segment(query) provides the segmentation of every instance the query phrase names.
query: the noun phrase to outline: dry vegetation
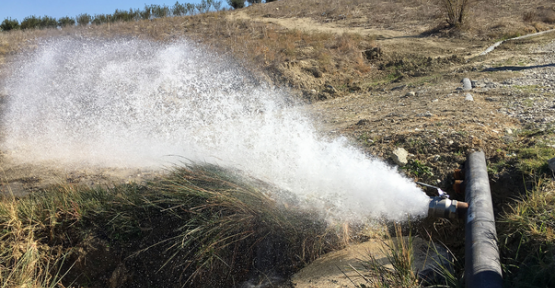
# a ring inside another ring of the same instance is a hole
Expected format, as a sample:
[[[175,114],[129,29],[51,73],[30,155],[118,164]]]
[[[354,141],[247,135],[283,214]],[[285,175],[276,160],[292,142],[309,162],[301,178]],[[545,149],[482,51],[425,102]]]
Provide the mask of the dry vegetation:
[[[447,23],[447,12],[443,4],[445,0],[399,0],[373,1],[353,0],[341,1],[337,0],[329,1],[314,0],[300,1],[283,0],[282,3],[274,3],[266,5],[255,5],[248,13],[253,16],[258,16],[276,18],[310,17],[320,22],[337,22],[354,27],[359,26],[415,32],[439,32]],[[468,21],[456,35],[474,39],[476,38],[495,39],[506,33],[524,33],[533,31],[537,29],[543,30],[553,27],[555,14],[555,1],[550,0],[546,1],[539,0],[527,1],[518,0],[510,1],[504,1],[470,0],[468,4],[467,15]]]
[[[136,185],[122,185],[108,189],[71,186],[52,187],[20,199],[4,195],[0,202],[0,286],[5,287],[60,287],[64,287],[73,283],[80,287],[146,287],[150,285],[161,287],[230,287],[249,280],[263,281],[270,274],[286,275],[326,252],[342,246],[341,232],[332,230],[314,214],[298,211],[292,202],[288,207],[269,199],[269,193],[280,193],[275,188],[257,180],[247,178],[234,171],[208,165],[198,165],[176,169],[168,176],[144,186]]]

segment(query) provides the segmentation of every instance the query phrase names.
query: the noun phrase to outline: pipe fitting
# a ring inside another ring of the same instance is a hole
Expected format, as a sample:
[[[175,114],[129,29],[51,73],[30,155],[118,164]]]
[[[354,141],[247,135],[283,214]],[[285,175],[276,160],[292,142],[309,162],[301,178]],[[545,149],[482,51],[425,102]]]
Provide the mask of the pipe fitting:
[[[467,203],[455,200],[451,200],[447,198],[439,197],[434,197],[430,199],[428,214],[428,218],[443,218],[452,219],[459,218],[464,216],[468,207]]]

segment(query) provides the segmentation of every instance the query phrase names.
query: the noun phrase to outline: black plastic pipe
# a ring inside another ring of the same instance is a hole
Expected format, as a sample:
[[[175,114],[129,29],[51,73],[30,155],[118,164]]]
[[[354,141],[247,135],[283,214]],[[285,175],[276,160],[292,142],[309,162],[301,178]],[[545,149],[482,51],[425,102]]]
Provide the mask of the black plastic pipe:
[[[466,217],[465,236],[465,286],[468,288],[502,288],[502,272],[500,262],[498,245],[491,193],[488,176],[485,155],[483,152],[473,152],[467,156],[465,179],[466,186],[465,199],[469,206]]]

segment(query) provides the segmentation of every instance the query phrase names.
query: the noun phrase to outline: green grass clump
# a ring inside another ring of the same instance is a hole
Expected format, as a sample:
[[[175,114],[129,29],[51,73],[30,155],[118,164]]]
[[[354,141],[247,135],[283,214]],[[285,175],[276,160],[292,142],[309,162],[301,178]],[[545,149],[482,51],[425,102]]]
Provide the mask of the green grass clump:
[[[325,222],[316,215],[297,208],[293,196],[288,204],[277,203],[270,195],[287,194],[268,184],[241,175],[240,171],[234,171],[211,165],[191,165],[181,168],[177,168],[162,179],[145,185],[120,185],[109,189],[66,186],[52,187],[20,199],[5,196],[0,202],[0,286],[51,287],[63,280],[64,286],[74,282],[81,285],[104,285],[118,266],[123,264],[129,271],[140,271],[127,278],[130,286],[147,281],[157,287],[230,287],[262,273],[274,272],[283,275],[293,272],[322,254],[340,245],[337,234],[328,231]],[[273,267],[273,271],[264,270]]]
[[[406,171],[411,175],[413,175],[417,177],[426,177],[433,176],[433,173],[431,168],[427,166],[422,162],[418,160],[412,160],[405,166],[402,169]]]
[[[552,158],[554,154],[554,150],[552,147],[548,147],[540,145],[534,145],[536,146],[518,149],[517,153],[516,153],[518,157],[517,168],[521,171],[525,173],[537,174],[541,174],[549,172],[548,160]]]
[[[530,191],[521,199],[510,206],[508,212],[503,215],[500,221],[502,225],[499,232],[502,250],[502,259],[504,263],[504,276],[510,287],[555,287],[555,281],[555,235],[555,183],[553,179],[539,181],[534,189]]]

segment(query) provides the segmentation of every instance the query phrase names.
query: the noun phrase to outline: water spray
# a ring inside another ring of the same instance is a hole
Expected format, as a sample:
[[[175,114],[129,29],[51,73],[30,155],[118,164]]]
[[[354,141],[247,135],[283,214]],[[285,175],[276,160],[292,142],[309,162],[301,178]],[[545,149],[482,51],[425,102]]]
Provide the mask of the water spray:
[[[205,47],[185,40],[163,43],[132,39],[78,39],[63,38],[44,40],[31,52],[22,54],[14,60],[5,83],[6,104],[0,116],[3,133],[0,148],[15,163],[30,163],[68,169],[81,169],[85,167],[108,167],[151,170],[180,164],[185,160],[207,163],[236,169],[288,192],[270,195],[277,201],[288,201],[293,194],[300,208],[313,211],[328,220],[361,223],[378,218],[395,221],[426,217],[430,199],[415,183],[378,157],[370,156],[351,144],[347,138],[321,136],[304,105],[295,105],[289,90],[262,83],[230,58],[208,51]]]

